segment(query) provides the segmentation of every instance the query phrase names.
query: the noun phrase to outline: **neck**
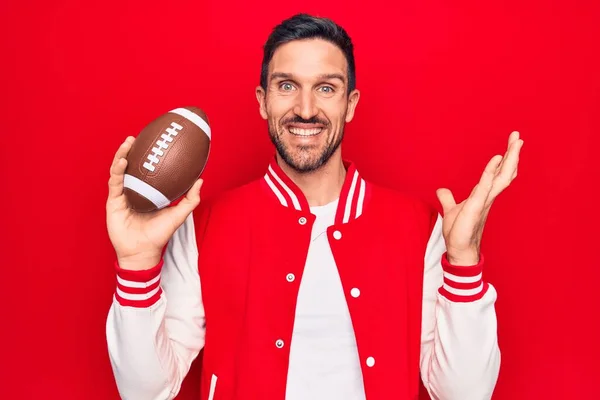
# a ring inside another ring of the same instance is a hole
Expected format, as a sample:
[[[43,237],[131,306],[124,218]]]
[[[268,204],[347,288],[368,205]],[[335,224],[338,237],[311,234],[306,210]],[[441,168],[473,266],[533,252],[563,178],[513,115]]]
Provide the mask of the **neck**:
[[[346,170],[342,161],[340,149],[338,149],[324,165],[314,171],[306,173],[298,172],[285,163],[277,153],[277,162],[286,175],[295,183],[304,194],[310,207],[326,205],[339,197],[346,175]]]

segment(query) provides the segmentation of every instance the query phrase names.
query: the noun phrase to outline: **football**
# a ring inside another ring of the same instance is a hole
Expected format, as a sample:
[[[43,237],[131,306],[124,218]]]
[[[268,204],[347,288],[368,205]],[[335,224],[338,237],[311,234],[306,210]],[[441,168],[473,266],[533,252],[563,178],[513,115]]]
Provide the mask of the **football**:
[[[140,212],[149,212],[164,208],[184,195],[201,175],[207,163],[211,144],[211,131],[207,115],[198,107],[184,107],[174,109],[160,116],[148,124],[137,136],[127,156],[127,165],[124,177],[124,192],[129,206],[134,210]]]

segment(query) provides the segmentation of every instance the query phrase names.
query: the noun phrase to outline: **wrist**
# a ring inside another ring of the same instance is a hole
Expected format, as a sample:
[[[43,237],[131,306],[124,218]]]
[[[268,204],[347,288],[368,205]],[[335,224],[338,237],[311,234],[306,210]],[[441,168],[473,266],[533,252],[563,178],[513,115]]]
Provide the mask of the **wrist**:
[[[466,251],[462,251],[458,252],[454,251],[450,248],[446,251],[446,257],[449,264],[462,267],[475,266],[479,264],[480,260],[480,251],[476,248],[470,249]]]
[[[148,270],[154,268],[161,260],[161,254],[150,254],[146,255],[138,255],[134,256],[124,257],[117,258],[117,264],[120,270],[139,271]]]
[[[466,267],[471,266],[475,266],[479,264],[480,258],[479,256],[475,256],[471,255],[472,256],[453,257],[449,255],[447,257],[448,263],[454,266]]]

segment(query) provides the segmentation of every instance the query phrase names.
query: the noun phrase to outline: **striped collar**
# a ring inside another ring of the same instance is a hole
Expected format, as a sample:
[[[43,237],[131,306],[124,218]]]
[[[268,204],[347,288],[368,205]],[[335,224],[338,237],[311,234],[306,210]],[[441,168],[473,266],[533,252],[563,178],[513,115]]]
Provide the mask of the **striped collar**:
[[[340,193],[339,201],[335,219],[335,224],[342,224],[358,218],[362,215],[369,187],[367,183],[360,175],[354,163],[344,160],[344,165],[347,170],[346,177]],[[284,172],[277,163],[274,156],[264,176],[264,180],[274,195],[275,195],[282,206],[297,210],[310,212],[310,207],[304,194],[300,189]]]

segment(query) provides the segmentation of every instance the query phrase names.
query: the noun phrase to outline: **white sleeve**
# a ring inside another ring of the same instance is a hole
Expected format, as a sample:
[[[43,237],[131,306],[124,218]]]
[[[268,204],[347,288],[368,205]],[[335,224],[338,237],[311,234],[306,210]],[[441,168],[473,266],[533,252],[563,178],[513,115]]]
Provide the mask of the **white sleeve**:
[[[205,320],[198,268],[198,254],[193,217],[190,215],[169,241],[161,263],[149,270],[139,271],[125,271],[117,267],[117,286],[106,324],[106,333],[109,356],[118,390],[123,400],[160,400],[173,399],[177,394],[192,362],[204,346],[205,330]]]
[[[482,280],[483,256],[477,266],[460,267],[450,265],[446,258],[446,247],[442,233],[442,218],[439,214],[428,243],[425,258],[423,305],[420,366],[422,380],[431,398],[437,400],[477,400],[490,399],[497,381],[500,365],[500,352],[497,339],[497,323],[494,305],[497,295],[493,286]]]

